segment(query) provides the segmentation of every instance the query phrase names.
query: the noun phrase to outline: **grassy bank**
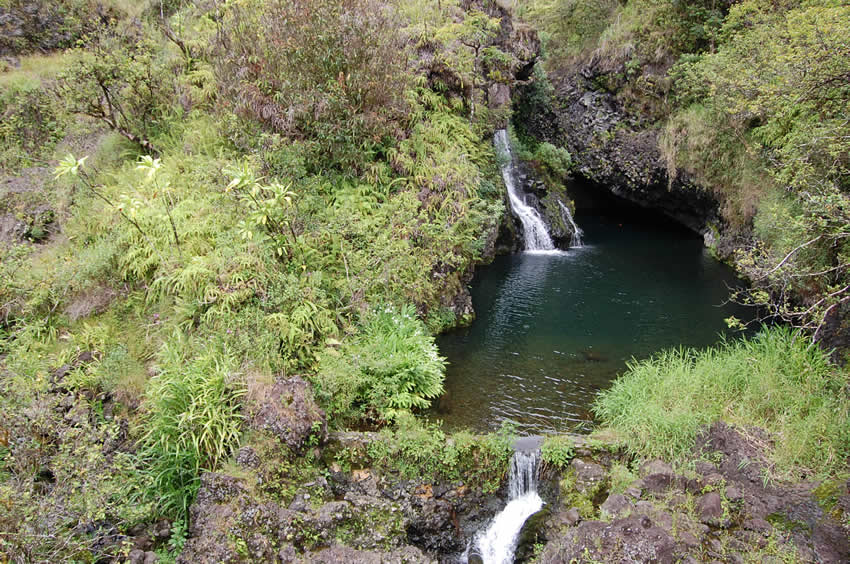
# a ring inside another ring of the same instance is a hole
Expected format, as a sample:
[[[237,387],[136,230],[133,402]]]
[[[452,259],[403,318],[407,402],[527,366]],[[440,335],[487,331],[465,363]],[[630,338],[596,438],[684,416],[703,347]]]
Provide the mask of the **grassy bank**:
[[[681,461],[687,460],[700,428],[720,419],[741,428],[758,427],[767,431],[773,443],[768,449],[778,476],[791,477],[801,474],[829,475],[846,467],[850,449],[850,399],[846,385],[847,374],[829,363],[824,354],[799,334],[783,328],[764,329],[754,338],[728,342],[706,350],[672,349],[645,361],[631,363],[626,373],[616,381],[611,389],[602,393],[594,408],[604,424],[624,438],[634,454],[641,457],[659,457]]]

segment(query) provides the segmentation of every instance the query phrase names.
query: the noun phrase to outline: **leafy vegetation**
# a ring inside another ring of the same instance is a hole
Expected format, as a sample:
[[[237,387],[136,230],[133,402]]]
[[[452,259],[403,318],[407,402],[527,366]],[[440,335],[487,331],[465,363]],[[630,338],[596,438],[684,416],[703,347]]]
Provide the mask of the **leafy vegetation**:
[[[784,328],[766,329],[754,338],[725,343],[720,347],[703,350],[676,349],[663,352],[649,360],[631,363],[627,372],[599,397],[594,409],[604,423],[626,438],[630,449],[638,456],[680,459],[688,455],[700,428],[717,420],[724,420],[741,428],[758,427],[767,430],[775,444],[769,450],[777,475],[817,474],[826,476],[842,468],[850,452],[850,405],[843,373],[831,365],[823,352],[809,345],[801,335]]]
[[[336,454],[337,460],[349,464],[353,461],[366,461],[369,465],[386,471],[399,472],[407,479],[442,480],[462,483],[467,487],[481,489],[488,493],[494,492],[501,486],[509,468],[515,434],[510,425],[505,425],[497,432],[482,436],[475,436],[467,432],[460,432],[448,436],[436,425],[422,422],[408,415],[401,415],[395,429],[383,429],[368,446],[365,453],[345,451]]]
[[[433,339],[426,331],[424,324],[416,318],[412,307],[408,306],[399,311],[388,308],[371,312],[362,324],[362,333],[355,338],[349,339],[341,349],[327,348],[320,360],[320,368],[314,380],[318,397],[327,405],[333,420],[340,424],[369,417],[376,420],[392,420],[401,411],[427,407],[431,401],[443,392],[444,359],[440,357]]]
[[[222,469],[246,439],[245,391],[296,373],[310,379],[335,428],[364,424],[383,426],[393,451],[412,464],[436,429],[417,432],[408,416],[441,393],[444,367],[431,334],[459,321],[451,307],[472,264],[482,259],[503,212],[497,164],[490,145],[493,124],[482,102],[490,81],[510,82],[518,60],[496,44],[499,19],[446,0],[424,6],[406,2],[260,2],[247,0],[215,5],[196,3],[55,2],[51,10],[91,7],[110,15],[78,27],[75,47],[36,69],[27,57],[0,77],[4,172],[47,161],[57,173],[43,194],[61,225],[61,237],[37,224],[40,244],[3,245],[0,275],[0,376],[6,420],[0,426],[3,531],[21,531],[0,537],[0,553],[49,560],[125,558],[130,546],[91,541],[105,537],[93,523],[108,523],[121,533],[164,516],[175,521],[174,545],[156,547],[167,557],[185,540],[185,521],[203,471]],[[480,481],[495,489],[503,476],[509,444],[501,434],[490,442],[463,438],[447,451],[433,451],[432,471],[460,479],[461,459],[482,461]],[[439,58],[442,80],[429,80],[430,67],[413,63],[424,44]],[[62,505],[68,529],[45,518],[50,504]],[[71,416],[83,422],[76,443],[67,438]],[[474,84],[472,90],[450,78],[460,76]],[[36,206],[21,197],[14,206]],[[70,456],[74,444],[85,456]]]

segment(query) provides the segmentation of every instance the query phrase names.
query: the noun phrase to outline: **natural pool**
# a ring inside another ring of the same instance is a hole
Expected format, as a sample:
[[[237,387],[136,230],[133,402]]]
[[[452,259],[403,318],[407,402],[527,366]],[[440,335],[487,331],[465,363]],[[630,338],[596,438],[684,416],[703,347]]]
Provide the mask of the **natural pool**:
[[[732,270],[709,255],[698,236],[664,219],[628,206],[608,204],[580,211],[578,221],[584,231],[584,246],[558,254],[520,254],[497,257],[493,263],[479,268],[470,289],[478,319],[470,326],[439,337],[440,353],[448,359],[446,394],[432,411],[432,416],[443,420],[447,430],[466,428],[482,432],[496,429],[505,419],[515,421],[522,432],[587,431],[592,426],[590,406],[597,391],[608,387],[630,358],[644,358],[661,349],[674,346],[705,346],[715,343],[727,329],[724,319],[732,315],[746,319],[749,312],[727,302],[730,287],[741,285]]]

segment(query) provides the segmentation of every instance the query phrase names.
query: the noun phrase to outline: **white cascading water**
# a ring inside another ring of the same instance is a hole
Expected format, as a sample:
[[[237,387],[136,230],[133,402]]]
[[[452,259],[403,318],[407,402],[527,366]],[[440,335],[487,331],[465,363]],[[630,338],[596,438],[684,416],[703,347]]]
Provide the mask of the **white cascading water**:
[[[537,473],[539,458],[539,450],[531,451],[516,451],[512,457],[509,479],[509,501],[505,508],[495,516],[488,528],[474,539],[474,552],[480,557],[484,564],[513,564],[514,554],[521,530],[526,520],[542,508],[543,502],[537,492]]]
[[[563,219],[569,223],[572,229],[572,234],[570,244],[571,247],[581,247],[583,244],[582,237],[584,232],[579,228],[575,222],[568,206],[564,205],[559,199],[558,203],[561,209]]]
[[[522,223],[524,235],[526,251],[549,251],[554,250],[555,246],[541,217],[535,208],[526,204],[522,197],[518,194],[515,181],[515,174],[513,156],[508,134],[504,128],[495,132],[494,144],[503,161],[501,168],[502,175],[507,189],[510,205],[513,211]]]

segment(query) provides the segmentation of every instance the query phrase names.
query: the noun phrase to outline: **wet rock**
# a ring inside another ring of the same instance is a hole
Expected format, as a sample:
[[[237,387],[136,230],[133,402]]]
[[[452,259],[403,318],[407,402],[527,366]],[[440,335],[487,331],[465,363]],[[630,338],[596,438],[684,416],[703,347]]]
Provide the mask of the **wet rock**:
[[[319,444],[327,438],[327,426],[324,413],[315,401],[310,385],[298,375],[285,379],[278,379],[259,402],[256,413],[251,419],[251,426],[256,429],[272,432],[285,444],[293,450],[300,450],[312,435]]]
[[[600,509],[607,515],[617,518],[624,517],[631,513],[634,509],[634,506],[621,494],[611,494],[601,506]]]
[[[624,75],[623,69],[611,69],[602,57],[593,57],[551,74],[554,95],[541,96],[534,85],[518,88],[516,122],[527,134],[565,148],[570,152],[577,173],[595,183],[599,190],[605,190],[645,207],[657,209],[699,233],[707,231],[707,224],[718,223],[718,204],[710,193],[694,185],[685,173],[669,175],[659,149],[658,136],[659,129],[645,116],[622,105],[615,87],[602,89],[599,85]]]
[[[442,500],[430,499],[424,501],[420,508],[412,518],[407,529],[407,535],[410,542],[431,552],[446,554],[463,551],[463,540],[459,534],[457,516],[451,503]]]

